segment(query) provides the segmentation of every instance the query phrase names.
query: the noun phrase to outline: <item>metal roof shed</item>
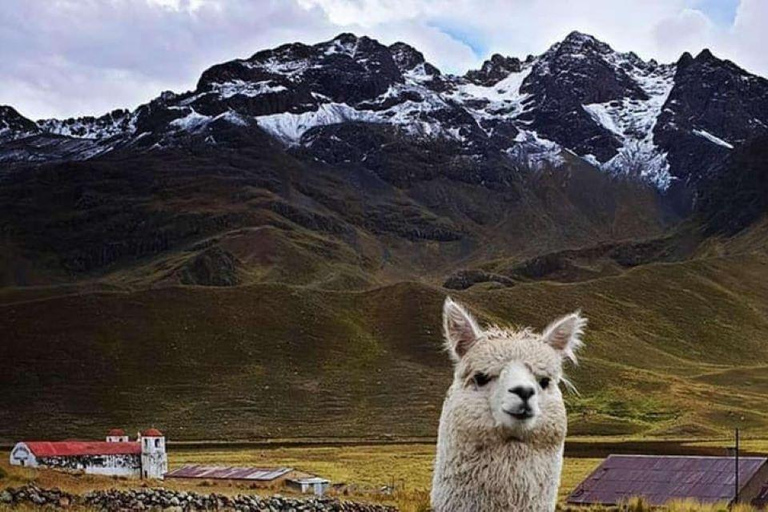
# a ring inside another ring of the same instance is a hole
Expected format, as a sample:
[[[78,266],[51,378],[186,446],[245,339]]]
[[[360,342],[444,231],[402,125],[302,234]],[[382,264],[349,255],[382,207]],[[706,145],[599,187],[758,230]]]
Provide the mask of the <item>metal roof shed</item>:
[[[704,503],[733,502],[735,489],[735,459],[730,457],[611,455],[571,493],[567,500],[569,504],[600,505],[615,505],[633,497],[644,497],[651,505],[661,505],[673,500],[692,499]],[[739,501],[748,503],[756,498],[768,480],[768,459],[761,457],[746,457],[739,460]]]
[[[202,465],[187,465],[174,470],[166,474],[164,478],[189,479],[199,479],[222,480],[259,483],[270,483],[279,481],[285,477],[293,471],[291,468],[262,468],[240,467],[208,466]]]

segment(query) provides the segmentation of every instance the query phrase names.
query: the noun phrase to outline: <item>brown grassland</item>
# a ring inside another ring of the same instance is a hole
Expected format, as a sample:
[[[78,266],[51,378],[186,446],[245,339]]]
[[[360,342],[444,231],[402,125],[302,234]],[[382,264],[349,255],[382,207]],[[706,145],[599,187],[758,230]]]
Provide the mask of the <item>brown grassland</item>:
[[[435,449],[431,443],[406,444],[326,446],[226,447],[172,447],[170,451],[170,464],[172,469],[186,464],[205,464],[259,466],[286,466],[322,475],[337,483],[349,484],[344,491],[333,491],[342,499],[381,503],[394,505],[404,512],[428,511],[432,463]],[[70,493],[81,494],[91,490],[135,488],[143,484],[139,480],[68,474],[46,470],[12,467],[3,460],[0,464],[0,475],[5,472],[6,476],[0,479],[0,488],[20,486],[32,482],[43,488],[57,487]],[[573,508],[565,505],[565,499],[569,492],[601,462],[599,457],[567,457],[565,461],[560,492],[561,510],[621,510],[629,512],[642,512],[651,509],[640,500],[634,500],[620,508]],[[245,493],[268,494],[272,493],[291,494],[282,487],[254,489],[244,485],[217,483],[212,481],[188,482],[167,480],[162,483],[163,487],[202,493],[216,492],[233,495]],[[701,505],[689,502],[670,503],[664,510],[670,512],[712,512],[727,510],[724,506]],[[767,440],[746,440],[745,449],[752,451],[761,451],[768,447]],[[686,446],[722,448],[723,441],[692,442]],[[392,493],[380,492],[383,486],[395,486]],[[753,509],[743,506],[731,511],[746,512]],[[589,440],[579,439],[580,444]]]

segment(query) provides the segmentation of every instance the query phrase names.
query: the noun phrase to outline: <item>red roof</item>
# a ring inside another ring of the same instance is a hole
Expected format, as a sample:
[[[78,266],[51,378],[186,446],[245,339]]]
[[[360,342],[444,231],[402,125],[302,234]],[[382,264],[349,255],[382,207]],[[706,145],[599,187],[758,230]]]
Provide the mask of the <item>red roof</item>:
[[[160,431],[154,428],[150,428],[142,432],[142,436],[149,437],[162,437],[163,435]]]
[[[36,457],[69,456],[92,455],[141,454],[141,445],[137,442],[108,442],[98,441],[94,442],[74,441],[65,441],[63,442],[25,442],[26,445]]]
[[[121,437],[126,435],[124,430],[122,429],[112,429],[108,432],[108,436],[115,437]]]
[[[688,498],[703,502],[731,502],[734,496],[735,462],[733,457],[652,456],[611,455],[585,480],[568,497],[567,502],[573,504],[590,504],[613,505],[632,497],[643,497],[653,505],[661,505],[671,500]],[[767,462],[767,458],[745,457],[739,460],[740,486],[742,490]]]

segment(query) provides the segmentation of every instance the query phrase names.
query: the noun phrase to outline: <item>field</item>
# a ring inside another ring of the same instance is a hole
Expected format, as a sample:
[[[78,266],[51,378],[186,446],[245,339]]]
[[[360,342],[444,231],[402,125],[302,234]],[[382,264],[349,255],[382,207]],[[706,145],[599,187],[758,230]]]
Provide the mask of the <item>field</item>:
[[[415,443],[411,444],[357,445],[335,446],[324,445],[259,447],[233,446],[188,447],[178,446],[168,449],[171,469],[187,464],[206,464],[254,466],[286,466],[325,476],[335,483],[347,483],[346,489],[339,496],[345,499],[393,504],[405,512],[425,510],[431,483],[431,469],[434,453],[434,444]],[[574,438],[568,445],[560,491],[561,502],[600,462],[603,455],[614,451],[632,453],[721,453],[729,441],[679,441],[663,443],[629,439],[606,438],[602,439]],[[32,481],[42,487],[58,487],[73,494],[95,489],[136,487],[140,482],[135,480],[88,476],[74,476],[51,471],[26,469],[8,466],[7,462],[1,461],[0,466],[8,475],[0,481],[0,487],[18,486]],[[202,493],[219,492],[224,494],[286,492],[283,488],[254,490],[247,487],[210,481],[192,483],[168,480],[162,486]],[[768,447],[767,440],[745,440],[745,451],[759,451]],[[696,507],[687,508],[682,505],[669,510],[709,510]],[[382,492],[383,487],[392,487],[391,491]]]

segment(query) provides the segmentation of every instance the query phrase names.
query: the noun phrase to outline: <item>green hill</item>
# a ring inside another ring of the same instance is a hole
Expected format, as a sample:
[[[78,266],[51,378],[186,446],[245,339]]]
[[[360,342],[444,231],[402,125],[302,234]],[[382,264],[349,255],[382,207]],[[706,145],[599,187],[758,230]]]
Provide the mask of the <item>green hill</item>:
[[[106,426],[158,425],[171,431],[175,439],[248,439],[259,438],[432,436],[452,370],[440,344],[439,317],[445,290],[412,281],[364,291],[340,292],[277,284],[260,284],[230,288],[174,287],[129,292],[79,291],[56,297],[56,290],[6,289],[1,295],[0,330],[6,335],[0,350],[2,395],[0,399],[0,439],[101,435]],[[570,284],[535,282],[502,289],[483,284],[453,295],[470,305],[484,320],[542,327],[554,316],[580,307],[591,320],[581,364],[570,373],[581,394],[569,396],[572,434],[708,435],[739,422],[749,432],[768,427],[768,345],[764,337],[768,329],[768,257],[764,252],[665,264],[650,264],[616,276]]]

